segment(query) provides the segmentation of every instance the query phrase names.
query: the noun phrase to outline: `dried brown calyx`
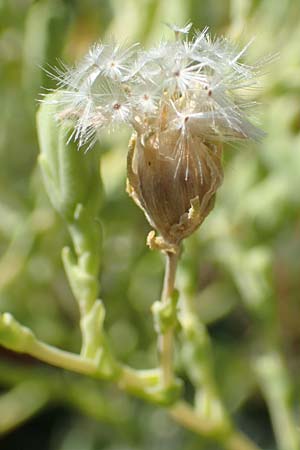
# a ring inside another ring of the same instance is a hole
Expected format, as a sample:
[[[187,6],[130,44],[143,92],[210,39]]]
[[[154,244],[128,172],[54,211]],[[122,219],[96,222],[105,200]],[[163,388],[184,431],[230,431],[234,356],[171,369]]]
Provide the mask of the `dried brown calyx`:
[[[127,191],[140,208],[142,208],[150,224],[159,232],[160,236],[156,238],[154,232],[149,233],[147,243],[152,248],[159,248],[165,251],[177,251],[181,241],[195,231],[212,209],[214,205],[216,191],[221,184],[223,178],[222,161],[222,143],[205,142],[203,138],[191,132],[186,133],[166,127],[164,130],[145,133],[136,133],[132,136],[129,146],[127,171],[128,169]]]

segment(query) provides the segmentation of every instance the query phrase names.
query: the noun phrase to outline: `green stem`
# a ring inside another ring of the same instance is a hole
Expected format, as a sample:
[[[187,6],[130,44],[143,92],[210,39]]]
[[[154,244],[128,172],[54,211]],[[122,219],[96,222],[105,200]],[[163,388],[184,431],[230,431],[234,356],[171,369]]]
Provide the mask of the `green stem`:
[[[39,385],[38,383],[30,381],[26,381],[21,383],[11,390],[4,394],[0,398],[0,434],[6,433],[16,428],[43,408],[49,402],[49,393],[45,385]]]
[[[222,431],[216,423],[202,417],[198,414],[195,411],[189,404],[183,401],[180,401],[170,408],[169,413],[173,419],[185,428],[190,430],[199,435],[209,437],[216,440],[227,450],[260,450],[258,446],[254,443],[246,436],[244,434],[234,430],[233,429],[226,433],[222,433]],[[218,438],[218,434],[221,436]]]
[[[258,450],[257,446],[241,432],[237,431],[231,421],[220,397],[216,383],[212,359],[210,338],[206,328],[197,315],[194,303],[194,292],[195,288],[189,268],[182,266],[179,275],[179,281],[181,306],[179,319],[183,330],[183,349],[186,353],[185,358],[186,358],[185,365],[196,390],[195,399],[195,409],[190,408],[189,405],[181,403],[175,406],[175,410],[171,410],[171,414],[179,423],[199,434],[207,435],[212,438],[217,440],[226,450]]]
[[[182,275],[186,275],[181,270],[179,279],[181,291],[181,308],[180,321],[183,332],[183,350],[185,357],[185,364],[188,373],[195,387],[195,404],[197,411],[209,417],[215,421],[225,424],[229,427],[229,422],[228,415],[221,400],[215,380],[213,364],[210,338],[205,325],[200,320],[195,309],[193,296],[189,291],[190,286],[188,280]]]
[[[79,355],[59,349],[55,347],[49,345],[38,340],[35,340],[26,353],[48,364],[68,370],[78,373],[86,375],[93,375],[97,371],[97,367],[95,363],[91,360],[85,359]]]
[[[292,389],[289,375],[282,359],[278,352],[274,351],[256,359],[254,365],[255,371],[258,376],[259,383],[269,409],[277,443],[280,450],[300,450],[300,433],[295,420],[292,403]]]
[[[180,401],[170,408],[169,412],[171,416],[174,420],[182,425],[186,428],[198,434],[203,435],[213,434],[215,429],[215,425],[211,421],[204,418],[198,416],[193,408],[187,403],[183,401]]]
[[[223,443],[224,448],[227,450],[260,450],[260,447],[259,447],[245,435],[242,433],[237,431],[233,431]]]
[[[173,328],[169,327],[166,331],[159,336],[159,345],[160,363],[162,375],[162,383],[165,388],[167,388],[172,384],[174,376],[173,373]],[[161,298],[161,302],[164,306],[167,304],[174,290],[176,271],[178,260],[178,253],[166,252],[166,260],[165,273],[162,293]]]
[[[12,329],[7,328],[6,332],[10,332],[10,339],[1,341],[3,345],[12,350],[28,354],[51,365],[96,378],[106,378],[99,369],[96,363],[81,356],[64,351],[51,346],[39,341],[30,333],[28,337],[29,330],[19,324],[15,321],[10,320],[12,323]],[[257,450],[257,447],[241,434],[230,430],[224,423],[206,418],[195,411],[190,405],[185,402],[179,401],[169,408],[170,415],[180,424],[194,432],[212,439],[216,439],[217,435],[224,436],[219,440],[227,450]],[[129,367],[118,364],[116,372],[112,375],[111,379],[117,383],[120,389],[158,404],[161,404],[161,393],[157,388],[159,384],[160,375],[160,371],[156,369],[147,371],[137,371]],[[16,340],[16,336],[20,336],[20,341]],[[22,346],[19,345],[22,340]]]
[[[56,371],[37,365],[30,365],[24,366],[19,363],[2,359],[0,362],[0,377],[1,385],[8,389],[25,385],[29,396],[37,397],[31,393],[31,386],[40,387],[43,391],[43,395],[48,397],[49,401],[48,403],[53,402],[67,405],[75,408],[81,412],[99,421],[110,422],[116,424],[125,419],[120,414],[120,407],[119,402],[106,397],[103,392],[102,386],[97,382],[88,378],[79,377],[70,373],[66,377],[66,373]],[[6,412],[4,400],[6,395],[11,395],[14,391],[14,389],[0,399],[0,428],[2,418]],[[22,404],[17,408],[23,410],[24,399],[21,395],[12,397],[18,402]],[[31,417],[29,411],[27,417]]]

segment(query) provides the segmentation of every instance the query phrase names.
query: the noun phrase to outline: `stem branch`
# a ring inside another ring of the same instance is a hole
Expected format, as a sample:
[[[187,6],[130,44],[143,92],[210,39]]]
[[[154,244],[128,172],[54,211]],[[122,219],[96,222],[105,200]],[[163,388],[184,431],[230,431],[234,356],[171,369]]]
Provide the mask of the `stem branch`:
[[[177,423],[181,424],[184,428],[188,429],[201,436],[205,436],[219,441],[222,446],[227,450],[260,450],[258,446],[242,433],[232,429],[227,433],[224,434],[217,424],[212,421],[200,416],[189,404],[184,401],[179,401],[170,408],[169,412],[171,416]],[[220,437],[218,439],[218,433]]]
[[[55,347],[49,345],[36,339],[26,353],[48,364],[68,370],[85,375],[92,375],[96,372],[97,368],[96,364],[92,360],[84,359],[79,355],[59,349]]]
[[[80,355],[74,354],[51,346],[36,339],[34,335],[27,329],[11,318],[6,318],[2,321],[6,328],[2,336],[1,344],[14,351],[28,354],[42,361],[57,367],[75,372],[84,375],[101,379],[106,378],[106,374],[99,370],[97,362]],[[248,440],[245,436],[231,428],[223,427],[224,423],[223,424],[211,418],[207,418],[200,414],[187,403],[183,401],[179,401],[168,408],[168,410],[172,418],[183,426],[200,435],[219,441],[227,450],[258,450],[258,448]],[[157,404],[161,404],[161,393],[157,389],[161,375],[161,369],[147,370],[138,371],[118,363],[116,363],[115,371],[111,374],[109,379],[116,382],[120,389],[127,392],[143,398]],[[41,402],[35,407],[38,409],[43,406],[43,398]],[[171,364],[171,355],[167,354],[167,361]],[[169,272],[174,274],[174,269]],[[4,334],[7,336],[5,341]]]

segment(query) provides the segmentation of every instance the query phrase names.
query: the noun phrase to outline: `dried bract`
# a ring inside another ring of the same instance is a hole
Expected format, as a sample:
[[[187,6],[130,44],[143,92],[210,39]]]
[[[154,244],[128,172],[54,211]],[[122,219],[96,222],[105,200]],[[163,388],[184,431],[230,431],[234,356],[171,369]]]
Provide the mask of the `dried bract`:
[[[175,251],[181,240],[193,232],[202,222],[213,207],[216,190],[221,184],[223,175],[221,162],[222,150],[222,144],[203,141],[203,139],[190,131],[188,121],[184,124],[185,130],[169,127],[168,113],[164,112],[166,116],[163,120],[165,126],[148,133],[136,133],[132,138],[129,146],[128,161],[128,178],[127,191],[135,201],[144,211],[150,223],[160,234],[162,239],[158,240],[151,234],[148,242],[151,247],[157,246],[164,250]]]

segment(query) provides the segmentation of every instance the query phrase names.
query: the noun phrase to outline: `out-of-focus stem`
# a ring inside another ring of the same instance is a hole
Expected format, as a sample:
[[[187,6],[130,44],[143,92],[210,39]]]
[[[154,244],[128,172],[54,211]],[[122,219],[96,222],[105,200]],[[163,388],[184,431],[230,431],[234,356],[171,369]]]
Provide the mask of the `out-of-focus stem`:
[[[82,356],[61,350],[46,344],[36,339],[32,332],[28,329],[22,326],[11,317],[5,316],[2,325],[2,339],[1,344],[10,349],[19,352],[28,354],[37,358],[51,365],[96,378],[102,379],[107,377],[107,372],[103,373],[97,364],[97,360],[88,359]],[[257,450],[259,449],[244,436],[236,431],[226,422],[205,417],[194,409],[187,403],[183,401],[179,401],[170,406],[168,410],[173,419],[183,426],[200,435],[219,441],[221,445],[228,450]],[[161,405],[162,395],[166,391],[163,385],[161,393],[158,388],[161,375],[161,369],[147,370],[139,371],[115,362],[114,372],[110,372],[110,379],[116,383],[120,389],[150,401]],[[170,273],[174,274],[174,270],[170,266]],[[42,401],[40,407],[37,403],[37,409],[45,404]],[[169,354],[167,360],[171,361],[170,356],[173,356]]]
[[[165,333],[161,333],[159,337],[159,346],[160,362],[162,374],[162,383],[165,388],[169,387],[172,383],[173,379],[173,330],[171,326]],[[175,278],[178,259],[178,253],[166,252],[166,260],[165,273],[162,293],[161,298],[162,304],[167,304],[174,290]]]
[[[120,415],[120,404],[106,397],[103,393],[102,387],[90,380],[79,377],[70,373],[66,376],[64,372],[55,371],[49,368],[48,370],[41,365],[31,364],[24,365],[4,358],[0,362],[0,380],[3,388],[11,389],[0,397],[0,435],[3,430],[3,425],[8,432],[22,421],[29,418],[43,407],[43,398],[45,402],[44,406],[52,403],[59,404],[65,404],[73,407],[96,420],[114,423],[118,423],[124,419]],[[11,404],[15,408],[16,418],[8,421],[7,417],[4,423],[3,419],[9,409]],[[38,402],[40,398],[41,403],[39,408]]]
[[[213,417],[215,421],[219,420],[222,424],[229,423],[228,415],[226,412],[219,394],[215,379],[212,358],[211,343],[209,334],[205,325],[199,318],[195,309],[193,291],[190,278],[190,273],[186,271],[181,266],[179,274],[179,285],[181,294],[180,315],[179,319],[183,330],[183,344],[188,352],[188,359],[185,363],[188,373],[195,387],[195,404],[196,410]]]
[[[210,437],[213,439],[218,440],[221,446],[227,450],[260,450],[258,446],[246,436],[242,433],[231,429],[228,432],[222,433],[222,429],[212,421],[204,418],[197,414],[193,408],[188,403],[181,401],[175,404],[169,411],[172,418],[177,422],[186,428],[202,436]]]
[[[215,378],[214,373],[211,351],[211,344],[209,335],[205,326],[201,321],[196,312],[194,302],[194,281],[191,277],[191,268],[183,265],[180,269],[178,282],[179,284],[181,302],[179,319],[183,330],[183,345],[188,346],[188,359],[186,362],[187,371],[195,387],[196,392],[195,397],[195,408],[191,408],[188,404],[180,402],[171,409],[171,414],[174,419],[188,428],[199,434],[205,435],[217,440],[221,446],[227,450],[258,450],[256,444],[243,434],[236,429],[229,416],[219,394]]]
[[[260,450],[260,447],[259,447],[251,440],[245,435],[241,432],[237,431],[233,431],[225,440],[223,443],[224,448],[227,450]]]
[[[272,352],[256,359],[254,365],[255,370],[258,376],[259,383],[269,409],[276,439],[280,450],[300,450],[300,433],[293,416],[292,395],[292,391],[291,384],[287,370],[281,357],[276,350]]]
[[[50,397],[44,385],[39,385],[38,383],[30,381],[24,381],[0,397],[0,435],[9,432],[34,415],[46,405]]]

